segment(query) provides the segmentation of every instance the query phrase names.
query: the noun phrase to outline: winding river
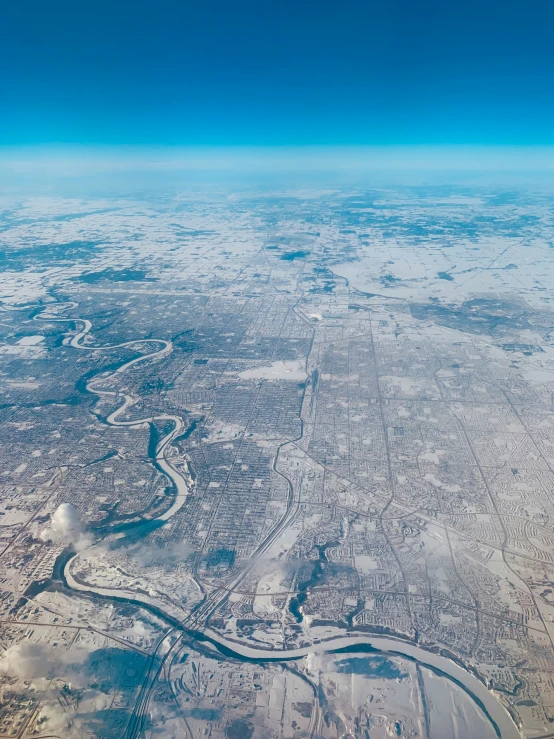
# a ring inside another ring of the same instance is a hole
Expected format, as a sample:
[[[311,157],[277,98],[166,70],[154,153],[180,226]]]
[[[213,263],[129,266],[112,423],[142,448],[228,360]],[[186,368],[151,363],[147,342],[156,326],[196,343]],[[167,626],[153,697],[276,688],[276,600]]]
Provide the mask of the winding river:
[[[155,461],[157,465],[175,486],[176,493],[171,507],[156,517],[105,539],[110,540],[138,534],[145,528],[150,528],[155,521],[167,521],[184,505],[191,486],[191,480],[171,466],[165,456],[172,442],[184,430],[184,423],[181,417],[173,414],[163,414],[124,421],[117,419],[138,401],[131,396],[114,391],[102,390],[95,386],[99,383],[106,383],[113,377],[124,372],[134,365],[172,353],[172,342],[161,339],[144,339],[132,340],[116,344],[101,346],[83,345],[82,342],[92,328],[91,322],[87,319],[53,316],[47,313],[40,313],[35,319],[54,321],[69,321],[83,324],[82,330],[65,342],[75,349],[91,351],[105,351],[129,347],[136,347],[147,344],[161,344],[161,348],[156,351],[137,357],[123,364],[112,373],[87,382],[85,390],[101,397],[123,398],[123,403],[106,417],[106,424],[117,427],[140,428],[156,421],[170,421],[174,427],[157,444]],[[73,303],[64,307],[74,307]]]
[[[485,685],[475,676],[448,658],[423,649],[414,644],[386,637],[357,635],[341,636],[326,640],[315,642],[307,646],[284,650],[261,649],[226,639],[216,632],[206,629],[198,639],[210,642],[225,655],[237,659],[274,662],[297,660],[310,654],[318,654],[347,653],[351,651],[366,651],[405,658],[431,670],[435,673],[450,679],[467,693],[485,713],[500,739],[521,739],[521,734],[508,711],[493,692],[489,691]]]
[[[318,654],[366,650],[401,657],[416,662],[451,680],[465,691],[483,711],[493,726],[499,739],[521,739],[521,735],[509,712],[495,694],[489,690],[477,677],[446,657],[423,649],[414,644],[386,637],[353,635],[315,642],[310,645],[286,650],[261,649],[226,639],[218,633],[205,629],[201,631],[189,631],[183,626],[184,631],[199,641],[210,642],[225,656],[240,660],[254,660],[258,662],[282,662],[299,659],[309,654]],[[167,521],[185,504],[192,481],[171,466],[165,456],[172,442],[182,431],[184,426],[183,420],[177,415],[164,414],[126,421],[118,420],[121,415],[137,401],[132,396],[101,389],[95,386],[125,371],[130,367],[142,362],[169,354],[172,350],[172,342],[159,339],[142,339],[105,346],[91,346],[81,344],[93,325],[86,319],[54,316],[43,313],[34,317],[43,320],[83,323],[82,331],[64,342],[76,349],[100,351],[151,344],[162,345],[158,350],[138,357],[125,363],[112,373],[88,382],[85,389],[99,396],[110,396],[116,399],[123,398],[123,403],[105,419],[110,426],[138,428],[155,421],[172,421],[173,427],[159,442],[156,449],[156,463],[175,486],[176,494],[172,506],[157,517],[122,532],[106,537],[104,541],[139,533],[150,529],[154,521]],[[64,572],[67,584],[77,590],[84,590],[103,596],[114,596],[113,590],[86,585],[76,581],[71,573],[69,559]]]

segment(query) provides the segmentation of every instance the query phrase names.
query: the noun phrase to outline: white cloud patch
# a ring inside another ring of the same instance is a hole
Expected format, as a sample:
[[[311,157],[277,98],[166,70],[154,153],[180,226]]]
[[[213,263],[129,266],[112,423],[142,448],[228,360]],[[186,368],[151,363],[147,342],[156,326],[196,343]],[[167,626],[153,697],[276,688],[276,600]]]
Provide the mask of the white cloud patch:
[[[55,648],[48,644],[33,643],[25,641],[9,647],[0,657],[0,675],[5,675],[23,680],[34,680],[42,678],[50,678],[56,676],[63,668],[65,672],[69,668],[83,663],[88,658],[88,651],[82,650],[69,652],[62,648]]]
[[[74,506],[68,503],[61,503],[51,517],[50,526],[41,532],[40,537],[43,541],[49,541],[59,544],[71,545],[77,552],[92,545],[94,540],[91,534],[87,533],[79,512]]]
[[[37,726],[41,729],[47,730],[49,734],[59,735],[65,737],[73,736],[72,730],[73,728],[71,719],[58,704],[52,703],[42,707],[40,712]]]
[[[149,544],[139,543],[133,545],[127,549],[128,556],[143,567],[156,567],[171,566],[182,563],[186,560],[193,550],[189,545],[184,542],[175,542],[167,545],[156,543]]]
[[[52,737],[52,739],[81,739],[85,736],[89,737],[97,734],[98,725],[101,720],[102,712],[108,710],[113,699],[113,694],[109,692],[105,693],[96,690],[86,689],[80,696],[79,702],[77,707],[69,705],[62,706],[59,700],[59,694],[51,690],[46,693],[38,718],[33,736],[37,733],[43,737]]]

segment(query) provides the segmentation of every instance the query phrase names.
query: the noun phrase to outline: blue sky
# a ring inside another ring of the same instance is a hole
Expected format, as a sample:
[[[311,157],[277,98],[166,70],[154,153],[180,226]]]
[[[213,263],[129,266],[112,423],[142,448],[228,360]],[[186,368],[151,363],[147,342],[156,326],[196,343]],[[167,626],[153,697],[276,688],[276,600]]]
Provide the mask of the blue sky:
[[[554,144],[554,3],[549,0],[462,0],[254,0],[148,0],[81,0],[74,2],[13,1],[4,5],[0,41],[0,146],[51,144],[162,146],[418,145],[422,144],[543,145]]]

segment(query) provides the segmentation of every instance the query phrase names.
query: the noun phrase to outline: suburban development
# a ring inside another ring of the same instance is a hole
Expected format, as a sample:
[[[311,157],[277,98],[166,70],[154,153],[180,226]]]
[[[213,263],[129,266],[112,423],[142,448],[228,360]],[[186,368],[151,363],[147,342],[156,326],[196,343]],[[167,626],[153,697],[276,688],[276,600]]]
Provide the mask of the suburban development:
[[[0,739],[265,739],[269,738],[544,739],[554,736],[554,329],[552,195],[539,191],[478,186],[256,190],[216,187],[190,192],[121,198],[4,197],[0,204],[0,429]]]

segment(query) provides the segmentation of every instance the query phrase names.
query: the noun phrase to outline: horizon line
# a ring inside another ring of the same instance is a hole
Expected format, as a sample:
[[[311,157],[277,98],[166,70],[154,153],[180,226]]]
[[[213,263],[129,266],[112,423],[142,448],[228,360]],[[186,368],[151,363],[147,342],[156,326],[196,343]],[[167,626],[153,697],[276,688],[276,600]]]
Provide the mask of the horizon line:
[[[409,144],[381,145],[321,145],[317,144],[254,146],[240,145],[200,146],[155,145],[114,145],[40,144],[29,146],[0,145],[0,174],[5,177],[46,176],[58,178],[124,173],[195,173],[199,172],[276,173],[294,173],[298,172],[329,173],[437,172],[546,173],[554,171],[554,145],[517,146],[460,144],[450,145]]]

